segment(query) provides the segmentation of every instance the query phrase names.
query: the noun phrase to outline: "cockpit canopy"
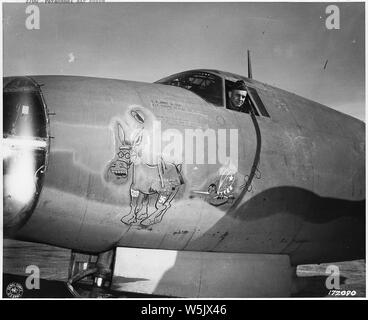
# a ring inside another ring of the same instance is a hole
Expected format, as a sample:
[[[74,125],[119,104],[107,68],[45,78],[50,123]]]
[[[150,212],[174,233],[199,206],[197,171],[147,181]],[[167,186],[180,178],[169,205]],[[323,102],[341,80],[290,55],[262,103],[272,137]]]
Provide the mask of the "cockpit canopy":
[[[195,93],[201,97],[208,102],[213,104],[217,106],[224,106],[223,87],[223,82],[221,77],[212,73],[207,72],[203,71],[187,71],[167,77],[156,82],[157,83],[181,87],[189,90]]]
[[[230,73],[226,73],[214,70],[190,70],[166,77],[155,82],[161,84],[175,86],[183,88],[193,92],[209,103],[215,106],[229,108],[229,94],[234,83],[238,80],[247,80],[247,89],[248,95],[246,103],[250,107],[243,110],[249,114],[250,109],[252,108],[256,116],[270,117],[266,109],[255,88],[248,86],[248,83],[252,83],[247,79]]]

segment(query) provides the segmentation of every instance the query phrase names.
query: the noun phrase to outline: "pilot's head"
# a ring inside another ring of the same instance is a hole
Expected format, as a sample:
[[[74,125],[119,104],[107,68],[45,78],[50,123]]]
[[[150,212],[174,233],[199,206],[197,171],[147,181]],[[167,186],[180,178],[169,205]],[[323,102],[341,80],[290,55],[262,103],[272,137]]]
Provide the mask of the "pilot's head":
[[[230,101],[233,107],[239,108],[244,104],[247,94],[247,89],[245,84],[243,80],[238,80],[234,85],[230,94]]]

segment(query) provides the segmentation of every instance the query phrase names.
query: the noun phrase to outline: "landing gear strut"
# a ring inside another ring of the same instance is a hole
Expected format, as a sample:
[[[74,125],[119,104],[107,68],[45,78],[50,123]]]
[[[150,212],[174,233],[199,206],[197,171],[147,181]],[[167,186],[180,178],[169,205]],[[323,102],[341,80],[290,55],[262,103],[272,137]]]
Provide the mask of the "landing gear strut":
[[[79,298],[93,298],[107,298],[112,296],[108,291],[111,283],[112,273],[112,264],[115,252],[114,250],[108,250],[110,251],[103,252],[97,255],[88,255],[72,252],[69,271],[67,286],[72,295]]]

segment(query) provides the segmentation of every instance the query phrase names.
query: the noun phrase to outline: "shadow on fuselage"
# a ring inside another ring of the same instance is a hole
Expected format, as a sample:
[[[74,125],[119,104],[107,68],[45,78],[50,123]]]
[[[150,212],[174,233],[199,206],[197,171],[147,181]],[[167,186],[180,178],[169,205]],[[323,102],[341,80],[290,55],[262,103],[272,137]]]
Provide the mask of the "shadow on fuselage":
[[[321,197],[314,193],[305,189],[291,186],[282,186],[268,189],[256,195],[240,206],[237,210],[229,215],[235,218],[248,221],[255,220],[282,212],[300,216],[306,221],[313,223],[327,223],[333,220],[343,217],[360,220],[365,218],[365,200],[358,201],[354,201],[325,197]]]
[[[265,223],[263,230],[265,234],[274,232],[275,224],[281,223],[280,218],[297,221],[290,243],[280,252],[263,251],[261,249],[256,253],[285,254],[290,255],[292,265],[361,259],[365,257],[365,200],[355,201],[320,196],[312,192],[302,188],[287,186],[281,186],[268,189],[259,193],[221,219],[200,238],[196,240],[198,242],[219,230],[226,231],[221,226],[224,219],[234,218],[239,224],[243,223],[248,224],[255,223],[260,224]],[[282,242],[282,233],[290,233],[290,225],[286,224],[278,229],[279,235]],[[226,240],[231,242],[231,233]],[[215,246],[209,251],[218,251]],[[244,240],[248,236],[244,234]]]
[[[263,234],[257,234],[260,244],[252,244],[251,250],[247,251],[248,234],[242,234],[244,253],[284,255],[288,255],[292,266],[303,264],[315,264],[324,262],[343,261],[359,259],[365,256],[365,200],[354,201],[325,197],[321,197],[314,193],[301,188],[285,186],[272,188],[259,193],[220,220],[200,237],[191,241],[189,248],[202,248],[208,239],[218,234],[227,234],[219,242],[222,246],[208,247],[207,251],[211,252],[215,251],[224,252],[224,248],[230,252],[233,244],[239,245],[239,234],[232,236],[231,231],[226,229],[229,225],[239,224],[263,224],[263,228],[259,228]],[[288,232],[288,222],[282,227],[276,226],[278,217],[283,221],[298,221],[298,225],[295,229],[295,233],[288,243],[279,251],[269,251],[269,248],[275,248],[278,246],[266,246],[269,234],[276,229],[279,234],[271,240],[281,239],[283,232]],[[303,289],[295,296],[326,296],[327,292],[325,286],[326,277],[319,276],[303,280]],[[188,264],[185,254],[178,250],[174,266],[167,271],[161,279],[154,293],[161,294],[169,282]],[[217,277],[227,277],[225,268],[223,273]],[[258,273],[260,284],[263,280]]]

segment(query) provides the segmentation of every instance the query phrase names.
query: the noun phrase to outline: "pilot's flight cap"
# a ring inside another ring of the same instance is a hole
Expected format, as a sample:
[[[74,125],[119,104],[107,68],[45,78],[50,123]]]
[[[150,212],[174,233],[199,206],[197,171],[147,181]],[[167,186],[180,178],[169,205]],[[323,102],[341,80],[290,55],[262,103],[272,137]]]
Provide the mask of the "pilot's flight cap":
[[[239,80],[237,81],[236,81],[232,89],[233,90],[239,90],[246,91],[247,89],[244,81],[243,80]]]

